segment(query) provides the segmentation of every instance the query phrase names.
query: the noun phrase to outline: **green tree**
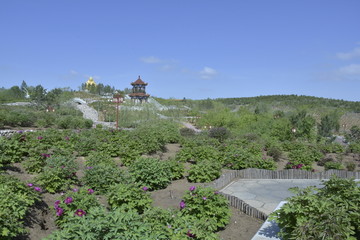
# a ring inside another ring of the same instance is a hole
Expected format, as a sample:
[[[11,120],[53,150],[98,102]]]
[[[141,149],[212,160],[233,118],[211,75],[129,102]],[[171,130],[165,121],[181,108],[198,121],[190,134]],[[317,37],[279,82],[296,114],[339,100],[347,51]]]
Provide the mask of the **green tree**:
[[[329,137],[332,135],[333,131],[335,131],[339,130],[339,126],[340,126],[339,122],[339,118],[334,112],[333,114],[329,114],[322,117],[321,120],[320,124],[318,126],[318,134],[321,136],[325,137]]]

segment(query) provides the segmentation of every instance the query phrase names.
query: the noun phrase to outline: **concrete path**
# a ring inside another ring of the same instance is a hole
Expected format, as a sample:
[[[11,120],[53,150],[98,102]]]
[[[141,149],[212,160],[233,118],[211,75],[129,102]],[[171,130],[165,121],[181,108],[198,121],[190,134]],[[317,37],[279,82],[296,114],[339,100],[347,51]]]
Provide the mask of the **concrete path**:
[[[254,179],[248,180],[244,179],[240,179],[233,182],[221,190],[221,192],[235,196],[244,201],[251,206],[269,215],[278,205],[282,201],[289,197],[295,195],[287,190],[292,187],[297,187],[304,188],[310,186],[322,187],[321,180],[315,179],[293,179],[287,180],[281,179]]]

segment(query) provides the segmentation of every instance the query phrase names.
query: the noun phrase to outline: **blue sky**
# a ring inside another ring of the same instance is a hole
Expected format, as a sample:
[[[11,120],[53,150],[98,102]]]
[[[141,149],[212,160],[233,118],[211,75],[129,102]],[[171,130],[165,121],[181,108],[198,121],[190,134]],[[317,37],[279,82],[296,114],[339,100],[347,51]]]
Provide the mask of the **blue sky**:
[[[207,0],[106,0],[102,1],[88,0],[0,0],[0,87],[9,87],[21,84],[22,80],[33,86],[40,84],[49,89],[57,87],[70,87],[75,90],[92,75],[97,82],[113,86],[118,89],[124,89],[139,76],[148,83],[147,92],[152,95],[165,98],[186,98],[197,99],[227,97],[249,97],[263,95],[292,94],[360,101],[360,0]]]

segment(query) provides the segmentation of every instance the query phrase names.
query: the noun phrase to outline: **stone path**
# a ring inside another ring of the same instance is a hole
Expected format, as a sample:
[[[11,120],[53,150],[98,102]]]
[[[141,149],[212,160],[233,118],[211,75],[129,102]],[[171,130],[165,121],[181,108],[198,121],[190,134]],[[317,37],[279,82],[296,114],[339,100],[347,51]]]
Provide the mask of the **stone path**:
[[[287,190],[292,187],[297,187],[304,188],[308,186],[314,186],[321,187],[321,180],[315,179],[294,179],[290,180],[286,179],[254,179],[248,180],[244,179],[240,179],[233,182],[225,188],[221,190],[221,192],[235,196],[244,201],[251,206],[265,213],[266,214],[270,214],[276,207],[279,203],[289,197],[293,196],[294,194]]]

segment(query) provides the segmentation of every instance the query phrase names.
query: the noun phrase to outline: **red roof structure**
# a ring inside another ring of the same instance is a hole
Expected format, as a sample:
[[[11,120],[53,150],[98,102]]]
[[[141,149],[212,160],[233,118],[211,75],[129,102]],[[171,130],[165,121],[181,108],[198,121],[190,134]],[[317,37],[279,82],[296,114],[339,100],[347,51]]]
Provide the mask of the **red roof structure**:
[[[139,103],[147,102],[148,99],[150,95],[148,94],[146,94],[145,87],[148,83],[143,82],[139,76],[137,80],[136,81],[131,83],[132,87],[133,85],[132,91],[133,92],[129,94],[130,98],[135,102],[141,102]]]

